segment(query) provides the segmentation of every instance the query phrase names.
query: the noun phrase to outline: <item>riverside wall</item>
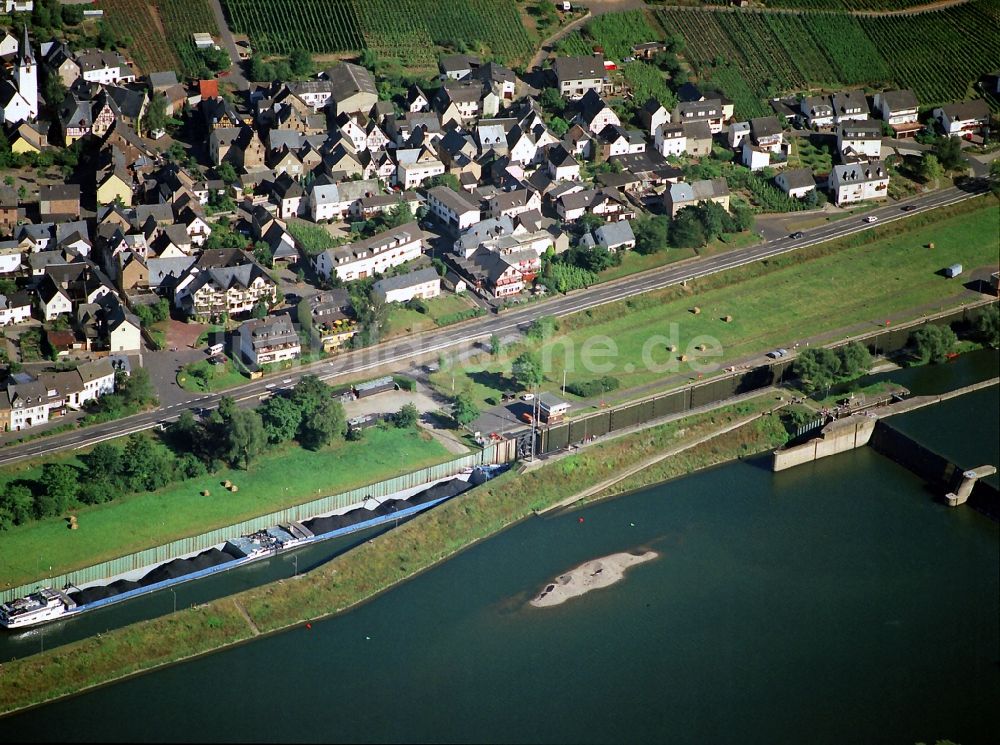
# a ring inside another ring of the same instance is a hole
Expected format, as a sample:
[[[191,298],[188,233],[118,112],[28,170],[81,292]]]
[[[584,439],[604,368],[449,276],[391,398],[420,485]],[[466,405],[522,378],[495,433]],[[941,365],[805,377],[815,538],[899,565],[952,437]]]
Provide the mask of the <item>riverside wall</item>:
[[[799,445],[774,451],[772,469],[777,472],[826,457],[858,448],[868,444],[876,427],[877,420],[873,417],[862,415],[853,415],[844,419],[835,421],[822,428],[820,436]]]

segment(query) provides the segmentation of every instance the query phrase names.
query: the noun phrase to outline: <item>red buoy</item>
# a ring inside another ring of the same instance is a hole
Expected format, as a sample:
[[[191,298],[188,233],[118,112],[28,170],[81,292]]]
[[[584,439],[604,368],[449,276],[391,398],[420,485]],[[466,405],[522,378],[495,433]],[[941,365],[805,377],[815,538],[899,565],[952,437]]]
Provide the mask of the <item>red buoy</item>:
[[[583,523],[584,522],[584,518],[583,517],[579,517],[578,520],[579,523]]]
[[[306,628],[311,630],[311,623],[307,623],[306,626]]]

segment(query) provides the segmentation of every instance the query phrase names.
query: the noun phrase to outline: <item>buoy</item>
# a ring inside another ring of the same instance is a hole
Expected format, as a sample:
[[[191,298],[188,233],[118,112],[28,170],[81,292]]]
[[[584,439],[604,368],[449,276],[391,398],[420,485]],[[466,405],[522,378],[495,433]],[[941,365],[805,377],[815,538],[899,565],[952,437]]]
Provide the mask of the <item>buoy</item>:
[[[306,626],[307,629],[310,630],[311,630],[311,623],[307,623]]]
[[[635,527],[635,523],[633,522],[631,522],[630,525],[630,527]]]
[[[366,636],[366,638],[365,636],[366,640],[370,640],[371,639],[370,636]]]
[[[584,518],[583,517],[579,517],[578,520],[579,523],[583,523],[584,522]]]

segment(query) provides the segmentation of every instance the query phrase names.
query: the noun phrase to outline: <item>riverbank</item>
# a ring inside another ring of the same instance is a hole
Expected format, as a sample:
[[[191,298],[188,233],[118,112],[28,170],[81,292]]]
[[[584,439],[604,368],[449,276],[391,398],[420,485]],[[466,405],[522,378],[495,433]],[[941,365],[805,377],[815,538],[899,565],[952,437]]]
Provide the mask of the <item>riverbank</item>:
[[[627,468],[668,446],[701,439],[773,404],[772,396],[763,396],[640,431],[559,460],[522,475],[508,473],[308,573],[191,609],[137,624],[3,665],[0,712],[8,713],[240,643],[259,635],[281,631],[358,605],[571,494],[577,493],[603,476]],[[717,441],[709,440],[689,450],[673,469],[673,459],[653,472],[671,477],[773,448],[786,435],[776,417],[763,417]]]

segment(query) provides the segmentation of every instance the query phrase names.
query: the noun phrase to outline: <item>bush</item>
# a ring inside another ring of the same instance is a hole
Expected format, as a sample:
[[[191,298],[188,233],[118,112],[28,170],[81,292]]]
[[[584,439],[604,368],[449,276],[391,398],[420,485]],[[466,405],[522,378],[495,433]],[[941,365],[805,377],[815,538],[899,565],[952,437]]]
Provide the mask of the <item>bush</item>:
[[[618,389],[620,385],[620,381],[616,378],[609,376],[605,376],[600,378],[581,381],[576,381],[567,385],[566,390],[574,395],[584,398],[588,398],[596,396],[600,394]]]

